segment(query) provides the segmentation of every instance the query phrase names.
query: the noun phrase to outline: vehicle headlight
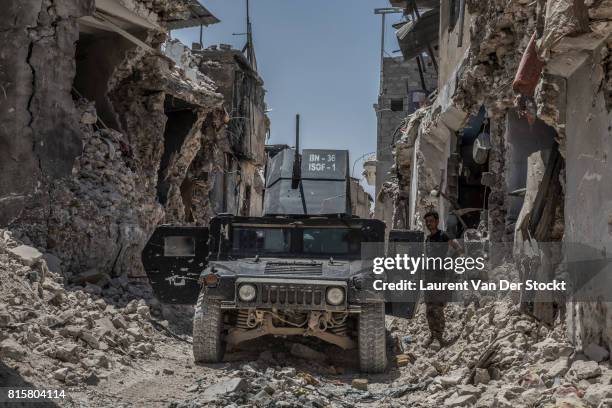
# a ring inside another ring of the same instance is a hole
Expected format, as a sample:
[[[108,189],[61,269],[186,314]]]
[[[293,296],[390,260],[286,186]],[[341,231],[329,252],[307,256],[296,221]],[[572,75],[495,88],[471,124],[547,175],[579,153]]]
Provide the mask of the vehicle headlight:
[[[329,288],[326,293],[326,299],[329,304],[336,306],[341,304],[344,300],[345,295],[344,294],[344,290],[340,288],[334,287],[333,288]]]
[[[256,295],[256,288],[254,285],[250,284],[243,284],[239,287],[238,294],[240,300],[247,302],[249,302],[255,299]]]

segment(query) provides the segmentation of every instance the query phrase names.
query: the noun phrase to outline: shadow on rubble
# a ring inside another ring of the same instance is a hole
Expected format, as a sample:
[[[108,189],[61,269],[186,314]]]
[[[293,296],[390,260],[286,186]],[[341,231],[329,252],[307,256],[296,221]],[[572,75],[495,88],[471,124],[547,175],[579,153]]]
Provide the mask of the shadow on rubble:
[[[223,363],[217,364],[201,364],[203,365],[232,371],[246,364],[250,365],[263,372],[269,367],[291,367],[301,372],[307,373],[316,377],[324,377],[343,383],[350,384],[354,378],[367,376],[371,383],[381,382],[386,383],[400,377],[400,373],[390,348],[388,352],[388,369],[382,374],[369,374],[361,373],[359,367],[359,354],[357,349],[345,350],[316,338],[295,336],[287,338],[265,336],[260,338],[242,343],[234,349],[225,353]]]
[[[0,359],[0,407],[15,408],[19,407],[28,408],[47,408],[58,407],[58,405],[51,401],[40,402],[20,401],[18,402],[13,400],[8,403],[7,394],[9,389],[40,389],[27,381],[15,370],[7,365],[2,361]]]
[[[130,302],[143,300],[149,308],[152,321],[162,323],[153,325],[158,329],[180,337],[191,336],[192,331],[193,305],[178,305],[164,304],[157,299],[147,278],[141,279],[129,279],[125,276],[110,279],[107,274],[105,279],[98,280],[94,283],[84,281],[76,284],[73,280],[64,287],[69,291],[82,291],[88,293],[94,301],[101,299],[108,305],[112,305],[116,308],[125,308]]]

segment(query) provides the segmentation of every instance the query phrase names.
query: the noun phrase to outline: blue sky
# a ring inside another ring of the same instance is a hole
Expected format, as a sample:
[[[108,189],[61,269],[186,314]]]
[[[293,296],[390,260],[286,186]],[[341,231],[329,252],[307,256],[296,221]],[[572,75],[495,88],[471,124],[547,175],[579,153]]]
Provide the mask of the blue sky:
[[[251,0],[251,15],[259,72],[265,83],[266,97],[271,123],[271,137],[268,143],[281,143],[294,144],[295,113],[301,113],[301,143],[303,148],[330,148],[350,150],[351,164],[360,156],[376,149],[376,117],[373,106],[377,99],[379,79],[380,27],[380,16],[373,13],[373,8],[390,6],[387,0],[313,0],[303,1],[281,0]],[[204,46],[225,43],[241,49],[246,37],[231,34],[245,32],[245,0],[199,0],[222,22],[204,29]],[[199,39],[199,27],[171,32],[173,36],[189,46]],[[400,20],[398,15],[387,15],[386,52],[391,53],[398,48],[390,23]],[[355,177],[361,177],[361,161],[355,167]]]

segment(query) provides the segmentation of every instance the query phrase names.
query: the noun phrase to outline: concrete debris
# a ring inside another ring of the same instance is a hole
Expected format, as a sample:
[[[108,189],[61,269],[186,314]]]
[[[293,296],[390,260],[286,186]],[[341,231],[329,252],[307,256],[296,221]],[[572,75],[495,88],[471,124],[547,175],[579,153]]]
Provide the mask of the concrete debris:
[[[27,350],[11,337],[0,342],[0,356],[18,361],[23,361],[27,354]]]
[[[438,47],[438,89],[416,106],[412,106],[386,126],[385,134],[379,137],[377,157],[385,157],[389,143],[395,160],[390,173],[377,174],[377,214],[392,203],[394,217],[386,223],[397,229],[422,230],[422,214],[433,209],[439,213],[442,229],[467,241],[468,231],[477,230],[482,241],[499,244],[488,255],[494,267],[513,259],[521,277],[536,277],[541,280],[568,276],[559,254],[540,249],[531,254],[528,249],[545,242],[588,243],[600,242],[610,251],[610,214],[606,204],[612,200],[611,194],[601,195],[604,181],[612,175],[612,167],[608,161],[592,169],[586,157],[604,157],[609,149],[612,92],[611,67],[612,5],[611,1],[573,0],[528,0],[492,1],[466,0],[463,26],[453,19],[457,14],[442,2]],[[588,301],[564,304],[566,299],[538,302],[524,292],[519,295],[521,311],[550,326],[564,323],[573,346],[599,362],[608,360],[612,342],[610,318],[610,303],[594,295]],[[491,142],[489,151],[474,166],[475,141],[484,136]],[[526,334],[536,329],[522,321],[517,328]],[[567,354],[562,353],[545,357],[555,360]],[[562,373],[564,364],[560,362],[554,369]],[[396,79],[391,85],[404,83]],[[551,353],[543,349],[535,353]]]
[[[596,361],[588,361],[576,360],[571,366],[568,372],[567,376],[579,380],[585,380],[597,377],[601,375],[601,369]]]
[[[33,282],[27,278],[30,271],[37,270],[46,263],[39,251],[21,244],[0,230],[0,256],[0,299],[14,299],[9,305],[0,305],[0,356],[4,363],[12,362],[30,374],[29,379],[50,386],[46,373],[55,380],[70,385],[79,384],[96,385],[109,370],[125,365],[124,355],[134,359],[149,358],[156,354],[154,342],[161,336],[151,327],[149,309],[143,299],[129,303],[130,308],[121,308],[100,298],[94,297],[78,285],[66,287],[61,276],[49,269],[44,278]],[[31,366],[37,366],[38,370],[27,370]],[[36,263],[32,262],[31,254],[35,254]]]
[[[171,359],[172,364],[159,366],[157,373],[171,384],[180,383],[184,395],[167,400],[175,407],[211,406],[220,407],[255,404],[291,407],[306,406],[407,406],[488,407],[493,406],[524,407],[558,403],[592,406],[608,399],[612,371],[606,362],[572,360],[576,354],[565,338],[562,328],[516,329],[528,323],[509,299],[483,299],[464,307],[454,303],[447,306],[449,336],[457,336],[456,343],[440,349],[424,348],[426,322],[423,308],[419,308],[414,319],[387,318],[387,327],[401,339],[410,336],[403,344],[406,365],[391,368],[394,380],[361,377],[356,367],[340,370],[327,353],[300,343],[286,344],[286,352],[281,353],[269,350],[254,354],[252,363],[202,369],[211,371],[204,381],[185,376],[185,369]],[[79,285],[63,286],[61,277],[50,270],[41,285],[26,278],[26,272],[38,266],[30,266],[9,254],[8,249],[21,244],[12,239],[0,242],[0,279],[8,284],[0,288],[2,298],[19,297],[22,302],[0,308],[3,326],[0,354],[4,362],[16,367],[29,381],[52,385],[99,387],[107,383],[109,378],[120,378],[119,373],[149,361],[153,364],[163,358],[159,351],[168,340],[151,325],[150,306],[142,299],[134,299],[120,306],[87,293]],[[489,349],[494,340],[494,352],[485,360],[481,359],[483,351]],[[63,303],[52,301],[57,293],[62,293]],[[47,280],[58,285],[44,285]]]
[[[226,394],[235,393],[245,390],[247,387],[247,383],[241,378],[233,378],[228,380],[217,383],[207,387],[203,394],[203,398],[209,398],[214,399],[214,398],[222,396]]]
[[[415,357],[405,365],[392,368],[393,380],[361,377],[357,371],[350,370],[344,374],[327,374],[323,368],[310,363],[304,364],[301,356],[293,362],[289,357],[277,358],[278,353],[267,353],[267,355],[228,373],[246,382],[240,390],[233,392],[214,392],[214,398],[204,398],[204,394],[192,392],[189,398],[173,403],[178,407],[194,407],[202,405],[217,407],[249,405],[264,406],[320,406],[324,407],[375,406],[431,408],[435,406],[454,407],[583,407],[595,407],[607,398],[612,370],[608,364],[576,360],[569,366],[576,353],[567,341],[563,328],[532,330],[516,330],[517,323],[524,321],[515,305],[508,299],[482,298],[479,306],[451,304],[447,306],[448,321],[447,326],[448,336],[458,338],[455,343],[438,350],[421,346],[427,335],[421,328],[426,325],[424,310],[420,308],[413,320],[387,317],[387,326],[392,333],[410,334],[412,340],[404,344],[405,352]],[[481,356],[492,344],[496,345],[495,350],[485,362]],[[299,361],[306,372],[279,365],[296,365]],[[469,369],[478,363],[474,370]]]
[[[365,379],[355,378],[357,379],[353,379],[351,383],[352,387],[359,390],[366,391],[368,390],[368,381],[369,380]]]
[[[42,258],[43,254],[35,248],[25,245],[21,245],[14,248],[9,249],[9,252],[17,257],[25,264],[29,266],[33,265],[37,262]]]
[[[449,408],[454,407],[461,407],[473,405],[476,402],[477,398],[475,395],[459,395],[455,394],[444,401],[444,406]]]
[[[607,360],[611,354],[606,349],[594,343],[591,343],[584,348],[583,352],[589,359],[597,362],[601,362]]]
[[[154,321],[169,309],[153,299],[150,286],[129,280],[143,276],[140,257],[144,243],[158,224],[205,225],[215,213],[228,212],[248,217],[261,211],[263,146],[268,128],[263,81],[241,52],[226,45],[193,51],[167,36],[165,25],[191,18],[194,1],[144,0],[102,2],[91,0],[24,0],[0,15],[2,97],[9,108],[1,110],[0,228],[0,258],[0,358],[13,376],[46,388],[79,387],[79,391],[102,386],[111,378],[138,395],[137,383],[148,383],[156,372],[158,386],[170,383],[171,395],[156,395],[155,404],[187,408],[203,406],[344,407],[360,406],[465,407],[612,407],[610,302],[568,303],[482,297],[466,305],[447,305],[447,331],[457,339],[451,345],[424,348],[427,323],[421,307],[412,320],[389,318],[386,325],[400,343],[401,355],[390,359],[390,373],[364,378],[354,369],[331,365],[331,355],[297,342],[282,353],[262,352],[241,367],[230,361],[213,368],[184,364],[186,335],[174,335],[168,322]],[[536,247],[538,242],[598,242],[597,255],[610,249],[611,215],[609,140],[612,106],[612,2],[608,0],[469,0],[440,3],[445,10],[435,55],[420,54],[419,59],[383,58],[383,81],[376,109],[379,120],[375,214],[394,228],[421,230],[423,212],[437,208],[445,229],[468,227],[464,237],[476,237],[469,243],[499,242]],[[554,275],[555,255],[542,251],[529,258],[524,254],[487,254],[497,267],[489,276]],[[87,25],[107,3],[122,3],[122,24],[141,34],[137,40]],[[123,403],[117,395],[95,400],[102,406],[146,405],[140,400]],[[448,5],[466,5],[460,26]],[[487,149],[473,148],[474,140],[488,140]],[[525,317],[525,312],[548,324],[541,325]]]

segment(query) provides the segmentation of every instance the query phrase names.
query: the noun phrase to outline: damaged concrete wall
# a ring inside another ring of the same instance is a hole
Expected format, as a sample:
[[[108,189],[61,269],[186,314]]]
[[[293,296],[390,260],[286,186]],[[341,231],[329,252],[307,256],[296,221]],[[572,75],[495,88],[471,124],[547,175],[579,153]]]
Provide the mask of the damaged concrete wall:
[[[0,55],[0,80],[3,96],[0,100],[0,161],[2,168],[0,175],[0,224],[5,225],[16,220],[28,204],[32,210],[38,208],[41,219],[46,217],[45,210],[38,200],[48,200],[46,186],[50,180],[69,175],[74,161],[82,150],[77,112],[71,99],[71,86],[75,71],[74,55],[76,42],[78,38],[78,18],[93,13],[94,1],[72,1],[31,0],[20,2],[7,3],[0,18],[0,39],[3,45]],[[31,200],[35,194],[37,201]]]
[[[606,99],[610,78],[607,63],[612,47],[612,24],[605,30],[597,31],[578,37],[564,39],[557,47],[553,48],[544,78],[548,85],[543,85],[542,90],[562,81],[566,86],[558,89],[562,93],[556,98],[548,99],[541,95],[539,100],[543,110],[560,112],[553,124],[559,128],[563,128],[564,153],[566,161],[565,200],[565,222],[564,241],[569,245],[579,244],[589,250],[575,259],[572,253],[568,254],[569,262],[583,259],[593,261],[608,259],[612,248],[612,191],[608,186],[612,177],[612,165],[610,159],[612,144],[612,110]],[[591,288],[601,288],[603,293],[594,292],[589,295],[590,302],[575,302],[568,306],[568,329],[570,338],[578,348],[582,349],[592,343],[603,345],[612,348],[612,304],[607,294],[612,286],[612,271],[606,266],[591,282]]]
[[[140,253],[154,227],[162,222],[187,223],[186,212],[181,190],[188,168],[202,146],[202,127],[208,114],[220,105],[221,99],[210,86],[191,84],[178,76],[171,68],[172,64],[161,56],[145,55],[138,62],[128,59],[117,70],[110,85],[108,94],[121,125],[124,147],[131,173],[123,173],[133,183],[134,188],[123,191],[114,192],[112,188],[121,173],[126,170],[119,167],[111,167],[108,161],[98,162],[93,174],[106,173],[107,178],[96,185],[97,195],[89,203],[90,211],[83,211],[73,215],[62,225],[49,231],[49,237],[61,247],[53,247],[54,252],[63,255],[69,253],[71,248],[78,252],[66,257],[70,270],[80,270],[94,268],[116,275],[126,274],[141,275]],[[89,244],[85,246],[72,246],[69,239],[55,234],[65,234],[70,230],[76,237],[88,231],[83,240]],[[176,114],[169,105],[170,100],[181,101],[185,115]],[[79,184],[80,188],[91,194],[91,176]],[[65,211],[67,199],[63,199],[55,208],[59,211]],[[80,219],[88,226],[84,228],[74,221]],[[75,197],[78,204],[87,207],[81,198]],[[164,191],[163,200],[160,196],[160,190]],[[83,176],[77,172],[77,177]]]
[[[399,140],[406,116],[422,106],[426,99],[427,94],[435,88],[437,83],[437,75],[431,60],[424,57],[424,76],[426,91],[423,88],[415,59],[406,61],[401,57],[383,59],[383,76],[381,93],[378,99],[378,103],[374,106],[377,116],[377,145],[376,168],[375,205],[375,217],[384,221],[389,228],[393,223],[393,215],[394,209],[392,180],[395,175],[390,173],[394,164],[393,145]]]
[[[228,114],[227,126],[221,137],[222,141],[219,145],[222,164],[211,176],[214,184],[211,191],[211,199],[214,203],[216,213],[226,212],[238,215],[247,215],[256,216],[261,215],[263,200],[263,169],[265,164],[264,147],[270,124],[266,115],[265,92],[263,81],[242,53],[225,44],[198,51],[195,53],[200,59],[200,70],[215,81],[218,87],[218,92],[224,96],[224,108]]]
[[[371,205],[373,200],[371,196],[367,193],[361,185],[359,179],[351,178],[350,190],[351,208],[352,214],[357,216],[361,218],[370,218]]]
[[[215,134],[223,125],[222,96],[215,92],[214,84],[203,75],[191,79],[169,59],[158,52],[150,53],[114,33],[79,24],[79,18],[93,14],[94,2],[45,0],[12,5],[0,20],[2,36],[8,46],[2,50],[0,73],[6,98],[2,99],[0,150],[2,169],[0,180],[0,224],[7,225],[26,240],[57,255],[69,276],[84,273],[102,285],[105,276],[138,275],[141,270],[140,251],[157,223],[169,222],[208,221],[210,214],[193,211],[194,194],[186,194],[189,175],[199,173],[215,160],[207,153],[214,150]],[[184,10],[182,2],[157,2],[153,5],[133,1],[124,7],[155,25]],[[140,40],[159,50],[165,36],[164,31],[144,31],[140,27],[134,31]],[[207,207],[208,187],[190,189],[202,195],[203,207]],[[160,174],[165,191],[163,203],[158,198]],[[172,146],[172,151],[162,164],[165,148]],[[174,114],[177,107],[184,115]],[[177,103],[169,107],[169,99]]]
[[[397,149],[396,160],[400,182],[397,197],[407,197],[415,209],[431,203],[419,202],[419,198],[436,180],[430,176],[420,180],[419,143],[431,128],[443,124],[452,131],[459,129],[466,116],[485,106],[490,123],[492,150],[489,157],[486,185],[492,190],[489,196],[489,232],[491,241],[501,243],[514,240],[516,219],[527,203],[510,192],[526,184],[528,171],[528,155],[533,154],[541,155],[552,142],[559,145],[561,168],[553,182],[564,205],[546,218],[544,227],[538,226],[540,236],[553,241],[560,239],[569,244],[577,242],[592,246],[594,259],[602,259],[609,250],[612,239],[610,216],[612,198],[604,186],[611,174],[607,157],[610,144],[610,88],[610,35],[612,31],[612,8],[610,2],[553,0],[532,2],[522,1],[494,1],[484,2],[468,0],[464,36],[464,47],[458,47],[452,32],[445,32],[447,14],[441,9],[440,64],[441,77],[437,98],[426,115],[421,116],[418,132],[407,130],[412,136],[405,135],[406,147]],[[568,328],[574,342],[579,348],[594,343],[610,347],[612,316],[607,301],[571,304],[568,310]],[[521,57],[534,33],[544,72],[533,75],[535,94],[514,93],[512,85]],[[509,256],[506,250],[490,257]],[[543,258],[560,255],[541,253],[537,256]],[[604,279],[599,286],[606,288],[611,284]],[[411,217],[418,211],[410,209]],[[531,160],[532,168],[538,160]]]

